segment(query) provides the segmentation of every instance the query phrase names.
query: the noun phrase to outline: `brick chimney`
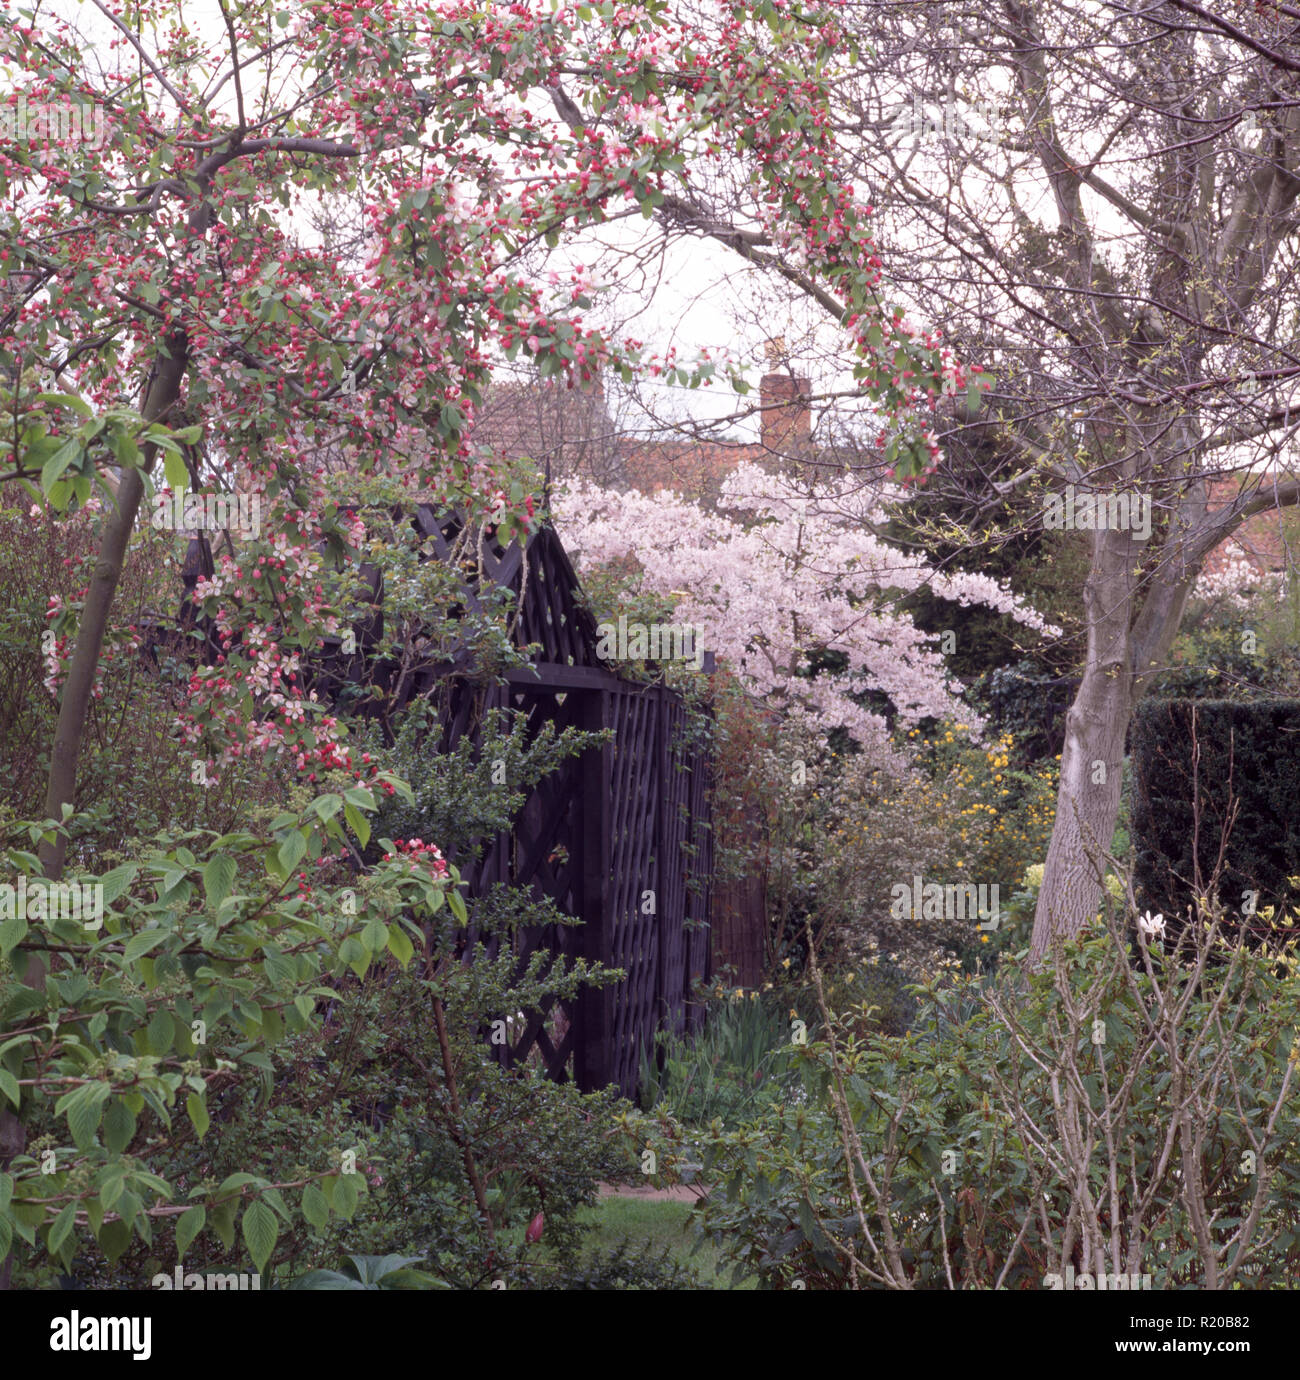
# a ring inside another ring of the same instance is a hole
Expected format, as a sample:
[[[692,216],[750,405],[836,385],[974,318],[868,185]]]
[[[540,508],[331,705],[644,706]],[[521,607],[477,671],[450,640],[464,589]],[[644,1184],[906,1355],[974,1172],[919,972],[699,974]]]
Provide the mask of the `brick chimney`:
[[[775,455],[799,459],[810,459],[812,450],[811,433],[810,382],[806,377],[796,376],[787,364],[783,372],[776,372],[776,366],[784,362],[784,340],[778,336],[767,343],[768,372],[762,376],[760,387],[761,419],[761,441],[764,448]]]

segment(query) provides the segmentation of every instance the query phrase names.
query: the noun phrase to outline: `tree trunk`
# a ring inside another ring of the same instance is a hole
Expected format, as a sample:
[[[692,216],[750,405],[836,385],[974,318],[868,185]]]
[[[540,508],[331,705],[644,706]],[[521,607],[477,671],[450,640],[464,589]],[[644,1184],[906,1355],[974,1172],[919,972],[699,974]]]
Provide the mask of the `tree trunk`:
[[[64,804],[74,804],[78,758],[106,629],[132,530],[144,491],[143,469],[127,469],[118,484],[114,510],[107,519],[78,630],[77,639],[61,699],[48,779],[46,816],[60,820]],[[187,357],[187,343],[183,334],[168,336],[158,367],[148,387],[142,415],[149,423],[163,419],[179,398]],[[0,1172],[26,1147],[26,1128],[18,1115],[9,1106],[0,1111]],[[66,853],[66,838],[56,834],[53,844],[42,844],[39,854],[46,876],[53,881],[61,877]],[[36,989],[44,985],[46,966],[40,956],[30,953],[23,982]],[[17,1241],[0,1268],[0,1291],[9,1289]],[[146,444],[142,449],[144,469],[151,467],[158,447]]]
[[[143,447],[143,469],[127,469],[118,486],[115,507],[105,523],[98,559],[89,585],[60,705],[47,788],[46,815],[60,820],[63,805],[75,803],[77,766],[105,633],[129,542],[144,490],[143,474],[152,466],[157,447],[147,444]],[[158,366],[148,387],[142,414],[148,423],[163,419],[179,398],[187,357],[187,344],[184,334],[177,331],[167,338]],[[66,851],[66,838],[57,834],[52,844],[41,844],[40,856],[47,878],[61,878]]]
[[[1040,962],[1056,939],[1075,935],[1097,912],[1105,866],[1101,853],[1109,850],[1119,810],[1125,740],[1135,701],[1134,672],[1128,623],[1133,601],[1134,569],[1141,557],[1130,532],[1107,530],[1095,533],[1092,567],[1083,595],[1089,625],[1087,656],[1081,684],[1067,716],[1055,821],[1036,910],[1030,950],[1031,961]]]

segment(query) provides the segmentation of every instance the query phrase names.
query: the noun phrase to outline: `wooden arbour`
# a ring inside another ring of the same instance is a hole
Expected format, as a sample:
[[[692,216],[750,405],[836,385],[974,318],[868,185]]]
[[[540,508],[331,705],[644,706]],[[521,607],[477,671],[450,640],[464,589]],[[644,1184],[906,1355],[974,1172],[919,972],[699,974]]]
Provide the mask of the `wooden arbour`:
[[[585,1091],[613,1084],[627,1097],[635,1093],[642,1059],[661,1028],[682,1032],[695,1027],[697,1010],[689,998],[697,983],[708,978],[711,853],[707,753],[690,736],[683,697],[662,683],[643,683],[618,676],[597,656],[598,630],[581,597],[577,575],[554,529],[543,525],[523,546],[485,547],[480,553],[486,577],[511,590],[516,599],[515,644],[540,647],[527,664],[487,680],[456,665],[427,666],[404,678],[390,713],[423,698],[437,708],[440,739],[430,750],[449,751],[469,735],[475,746],[491,710],[510,709],[526,714],[531,733],[550,721],[557,729],[613,730],[610,742],[568,760],[531,790],[510,831],[486,842],[481,858],[460,864],[471,906],[499,882],[529,888],[581,922],[581,926],[546,926],[517,935],[520,963],[540,947],[626,971],[622,981],[527,1016],[525,1025],[500,1056],[511,1065],[539,1054],[550,1078],[574,1080]],[[304,670],[321,698],[339,698],[344,686],[374,683],[392,694],[395,670],[374,656],[383,618],[383,571],[368,567],[374,614],[354,629],[357,652],[346,655],[341,638],[328,639],[322,656]],[[422,504],[412,519],[433,559],[450,558],[455,527]],[[194,541],[185,567],[188,587],[212,568],[204,543]],[[196,622],[191,604],[182,609],[182,624]],[[466,585],[466,606],[479,604],[475,590]]]

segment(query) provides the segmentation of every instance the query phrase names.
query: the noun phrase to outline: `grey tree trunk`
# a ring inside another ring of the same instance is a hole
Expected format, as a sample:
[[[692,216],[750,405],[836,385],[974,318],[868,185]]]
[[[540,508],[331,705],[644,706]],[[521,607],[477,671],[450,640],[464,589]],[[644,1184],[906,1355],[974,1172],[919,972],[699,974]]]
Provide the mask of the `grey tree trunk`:
[[[1105,865],[1101,854],[1109,850],[1119,811],[1125,738],[1135,696],[1128,620],[1136,555],[1132,535],[1121,530],[1096,533],[1092,571],[1083,594],[1088,617],[1087,659],[1081,684],[1067,716],[1056,815],[1037,907],[1031,943],[1031,958],[1040,960],[1055,939],[1076,933],[1096,912]]]

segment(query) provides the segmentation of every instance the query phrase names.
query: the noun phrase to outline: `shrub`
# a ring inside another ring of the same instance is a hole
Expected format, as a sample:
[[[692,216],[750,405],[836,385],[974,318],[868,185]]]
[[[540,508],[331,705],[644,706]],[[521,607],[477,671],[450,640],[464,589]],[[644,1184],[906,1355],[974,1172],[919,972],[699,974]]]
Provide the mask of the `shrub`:
[[[1067,1270],[1152,1277],[1152,1287],[1288,1287],[1300,1258],[1300,1130],[1287,1108],[1300,1051],[1295,1042],[1300,996],[1294,955],[1283,964],[1252,951],[1218,911],[1208,914],[1187,967],[1166,958],[1159,944],[1127,944],[1122,916],[1108,910],[1106,921],[1057,951],[1054,968],[1032,972],[1007,962],[992,979],[962,977],[917,987],[922,1010],[906,1038],[856,1038],[852,1012],[831,1016],[826,1039],[798,1052],[808,1101],[705,1139],[705,1172],[713,1186],[702,1223],[724,1254],[770,1287],[1044,1287],[1049,1275]]]
[[[817,855],[811,869],[819,918],[827,928],[827,963],[860,966],[868,957],[886,954],[913,978],[939,972],[949,956],[980,958],[993,936],[967,919],[921,920],[891,914],[892,889],[921,875],[927,882],[997,885],[1003,903],[1029,864],[1045,852],[1052,827],[1057,770],[1055,762],[1024,772],[1010,766],[1013,743],[1008,736],[983,745],[972,742],[963,726],[954,724],[925,737],[916,729],[904,741],[918,756],[918,767],[903,779],[866,772],[854,758],[838,765],[820,784],[826,819],[813,844]],[[883,977],[877,964],[874,980]]]
[[[113,868],[66,876],[78,889],[102,887],[99,915],[14,913],[0,921],[0,1092],[13,1107],[5,1173],[0,1176],[0,1265],[14,1250],[22,1283],[47,1277],[56,1260],[69,1269],[76,1254],[128,1272],[149,1254],[160,1231],[179,1260],[199,1238],[207,1248],[234,1252],[237,1222],[245,1249],[260,1273],[294,1225],[350,1216],[365,1185],[326,1144],[312,1144],[299,1174],[287,1180],[262,1172],[271,1155],[222,1163],[228,1148],[224,1124],[234,1103],[262,1122],[281,1049],[319,1024],[321,981],[366,972],[385,950],[404,963],[412,957],[411,920],[459,902],[455,870],[434,878],[393,859],[342,890],[332,849],[344,843],[343,809],[363,825],[374,795],[344,781],[342,792],[297,801],[298,808],[255,817],[245,829],[218,837],[192,832],[143,845]],[[33,848],[54,830],[34,822],[14,827],[4,857],[5,869],[31,891],[40,872]],[[33,964],[44,967],[45,981],[28,986]]]
[[[672,1258],[671,1246],[656,1254],[648,1241],[633,1251],[626,1239],[605,1251],[594,1253],[566,1271],[557,1282],[557,1287],[567,1290],[688,1290],[702,1287],[697,1272]]]

